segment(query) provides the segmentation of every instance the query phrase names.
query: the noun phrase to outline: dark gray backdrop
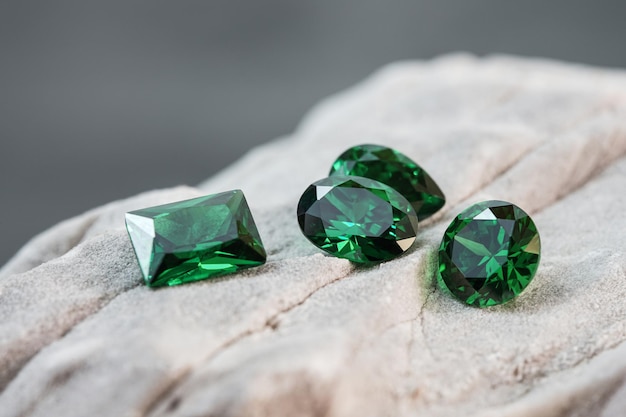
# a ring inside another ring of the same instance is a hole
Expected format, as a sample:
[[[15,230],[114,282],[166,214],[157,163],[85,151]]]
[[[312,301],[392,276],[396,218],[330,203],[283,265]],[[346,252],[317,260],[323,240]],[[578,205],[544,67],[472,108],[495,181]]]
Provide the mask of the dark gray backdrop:
[[[400,59],[429,58],[446,52],[464,50],[480,54],[499,52],[549,57],[606,66],[626,67],[626,1],[540,0],[509,1],[497,0],[313,0],[100,1],[4,0],[0,4],[0,228],[0,265],[34,234],[63,219],[103,203],[149,189],[197,183],[225,166],[251,147],[290,132],[301,117],[318,99],[355,83],[385,63]]]

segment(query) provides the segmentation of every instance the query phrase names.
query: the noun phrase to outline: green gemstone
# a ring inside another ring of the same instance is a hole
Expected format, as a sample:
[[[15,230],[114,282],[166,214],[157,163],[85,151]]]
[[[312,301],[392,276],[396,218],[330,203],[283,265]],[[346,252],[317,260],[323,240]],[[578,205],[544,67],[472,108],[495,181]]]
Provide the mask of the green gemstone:
[[[383,183],[395,189],[409,201],[415,210],[420,221],[427,218],[439,210],[445,204],[445,196],[437,185],[424,169],[403,154],[393,149],[377,145],[366,144],[352,147],[339,156],[332,166],[330,175],[359,176],[370,178]]]
[[[446,231],[439,249],[439,268],[440,278],[448,289],[457,297],[468,304],[479,307],[485,307],[505,303],[520,294],[528,285],[534,276],[540,260],[540,238],[534,223],[527,213],[511,203],[499,201],[486,201],[474,205],[465,210],[454,219]]]
[[[171,286],[210,278],[263,264],[266,259],[266,254],[257,229],[242,191],[236,190],[144,209],[126,213],[126,225],[141,271],[148,286]]]
[[[417,216],[408,201],[399,193],[385,184],[368,178],[358,177],[333,176],[316,182],[306,189],[299,202],[297,210],[298,221],[303,234],[316,246],[334,256],[359,263],[373,263],[389,260],[405,252],[415,242],[418,223]]]

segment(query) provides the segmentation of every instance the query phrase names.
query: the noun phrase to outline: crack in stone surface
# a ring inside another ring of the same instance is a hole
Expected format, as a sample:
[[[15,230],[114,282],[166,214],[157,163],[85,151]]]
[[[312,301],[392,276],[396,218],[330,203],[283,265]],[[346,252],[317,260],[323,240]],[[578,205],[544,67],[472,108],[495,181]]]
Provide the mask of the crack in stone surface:
[[[81,317],[62,332],[59,336],[47,342],[31,355],[24,358],[24,361],[15,370],[12,377],[4,384],[0,386],[0,397],[4,394],[5,390],[10,386],[13,381],[19,377],[23,369],[27,368],[32,361],[40,354],[48,348],[64,338],[67,335],[73,331],[74,329],[95,316],[118,297],[128,292],[141,286],[143,284],[139,283],[136,285],[128,288],[116,294],[107,300],[102,301],[98,307],[93,311]]]
[[[116,293],[113,287],[108,295],[107,290],[106,286],[101,289],[102,293],[93,296],[93,299],[82,300],[79,296],[73,304],[66,305],[67,309],[63,311],[61,315],[65,318],[69,318],[73,319],[68,324],[59,334],[53,336],[48,340],[43,340],[42,346],[35,346],[36,350],[26,356],[19,358],[19,362],[9,375],[7,379],[0,380],[0,397],[10,385],[32,361],[35,358],[43,351],[53,344],[62,339],[75,328],[95,315],[119,296],[141,285],[140,280],[135,283],[129,282],[127,287],[118,288],[120,291]],[[89,250],[90,245],[95,245],[94,242],[87,241],[77,246],[63,255],[48,262],[56,262],[62,266],[64,258],[68,257],[71,262],[72,256],[81,255],[73,251]],[[46,268],[44,263],[28,271],[24,272],[15,275],[33,274],[39,269]],[[115,243],[117,241],[125,238],[115,235],[111,235],[106,237],[107,242]],[[51,273],[45,270],[38,273]]]
[[[531,213],[534,215],[541,213],[562,201],[576,194],[599,177],[619,161],[626,156],[626,147],[625,150],[619,153],[615,156],[611,158],[610,162],[607,162],[607,165],[595,170],[585,177],[584,180],[577,184],[566,193],[560,195],[555,199],[536,209]],[[626,142],[626,135],[624,139]]]
[[[431,296],[434,295],[437,290],[436,287],[427,294],[418,316],[420,320],[420,330],[422,337],[424,341],[424,345],[427,351],[431,358],[436,359],[436,357],[428,339],[425,328],[425,317],[424,313],[428,302]]]
[[[175,378],[168,384],[164,390],[147,403],[144,409],[138,414],[143,417],[147,417],[151,415],[165,403],[171,401],[171,394],[175,392],[177,388],[181,386],[192,376],[194,368],[200,367],[208,363],[228,349],[249,337],[263,332],[267,330],[274,331],[279,327],[279,317],[288,314],[304,304],[317,293],[327,287],[352,275],[354,271],[352,270],[347,273],[339,276],[327,282],[311,291],[300,300],[285,308],[277,312],[266,319],[263,325],[257,328],[247,330],[232,338],[216,348],[210,355],[200,360],[192,366],[187,367]]]
[[[491,185],[518,166],[530,156],[545,147],[553,144],[554,140],[542,140],[532,147],[523,152],[514,160],[495,173],[492,177],[487,179],[473,188],[464,195],[457,199],[457,203],[465,201],[469,199],[477,193],[488,188]],[[604,114],[605,110],[613,108],[612,102],[604,101],[592,107],[575,121],[564,125],[551,136],[564,135],[573,131],[576,127],[593,120]],[[577,189],[585,185],[594,175],[590,174],[583,183],[570,190],[556,200],[551,202],[547,202],[545,207],[549,206],[566,197]],[[447,205],[438,214],[438,220],[443,220],[455,207]],[[626,150],[613,158],[609,158],[610,162],[613,162],[626,154]],[[596,174],[604,171],[608,166],[603,165],[597,168]]]
[[[503,408],[517,403],[524,398],[529,396],[542,388],[549,380],[561,378],[566,374],[570,372],[581,363],[590,362],[596,355],[592,357],[583,359],[574,366],[561,369],[546,376],[532,379],[525,384],[525,388],[522,392],[505,402],[492,405],[477,414],[472,414],[472,417],[479,417],[484,415],[491,416],[500,415]],[[596,403],[595,408],[599,407],[600,411],[604,409],[614,393],[618,391],[626,382],[626,368],[619,373],[623,374],[621,378],[617,377],[614,381],[610,381],[600,396],[600,402]],[[564,406],[560,407],[558,416],[580,416],[580,403],[569,401]],[[549,409],[554,403],[550,400],[544,399],[544,401],[540,403],[535,402],[532,414]],[[589,387],[575,387],[576,395],[580,395],[580,391]],[[603,353],[616,347],[614,346],[598,354]],[[539,414],[543,416],[556,415],[551,413],[549,414]],[[596,413],[587,414],[583,415],[601,415]],[[564,395],[561,391],[558,395]],[[521,416],[518,412],[515,416]],[[545,402],[550,401],[550,404]],[[598,398],[596,394],[595,398]]]

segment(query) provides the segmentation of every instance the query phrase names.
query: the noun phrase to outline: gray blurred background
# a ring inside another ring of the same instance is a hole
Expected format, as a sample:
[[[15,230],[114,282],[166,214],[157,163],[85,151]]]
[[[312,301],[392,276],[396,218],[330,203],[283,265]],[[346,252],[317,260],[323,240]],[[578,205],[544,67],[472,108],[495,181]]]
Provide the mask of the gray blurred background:
[[[33,235],[61,220],[98,205],[150,189],[197,183],[226,166],[252,147],[291,132],[303,114],[320,99],[357,82],[386,63],[401,59],[426,59],[452,51],[469,51],[480,55],[497,52],[554,58],[605,66],[626,67],[626,1],[540,0],[509,1],[497,0],[312,0],[104,1],[1,0],[0,7],[0,228],[0,266]]]

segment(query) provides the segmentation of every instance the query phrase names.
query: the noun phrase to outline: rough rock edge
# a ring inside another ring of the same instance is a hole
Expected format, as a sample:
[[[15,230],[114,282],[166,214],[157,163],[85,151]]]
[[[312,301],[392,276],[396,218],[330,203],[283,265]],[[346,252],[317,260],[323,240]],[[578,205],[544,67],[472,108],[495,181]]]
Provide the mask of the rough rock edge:
[[[2,275],[7,276],[14,271],[27,270],[33,266],[54,258],[62,254],[74,245],[76,241],[80,240],[95,220],[92,213],[78,218],[65,222],[40,236],[24,248],[16,258],[2,270]],[[598,384],[592,383],[584,384],[579,379],[565,390],[563,395],[559,396],[559,401],[553,401],[548,404],[544,404],[546,415],[577,415],[581,411],[563,405],[570,401],[572,392],[591,393]],[[571,182],[569,187],[563,196],[579,188],[603,167],[607,166],[623,154],[623,150],[601,154],[597,161],[586,174],[576,180]],[[619,390],[616,386],[623,382],[623,367],[617,367],[619,376],[611,377],[611,388],[606,391],[610,394]],[[369,85],[377,86],[384,84],[384,80],[397,78],[398,74],[388,75],[389,70],[383,72],[383,76],[365,85],[364,90]],[[589,369],[600,370],[607,363],[599,360],[612,352],[606,352],[590,362]],[[503,408],[499,415],[510,415],[520,412],[515,408],[526,402],[519,402],[507,408]],[[323,117],[324,111],[320,110],[307,120],[307,124],[315,126],[322,126],[330,122],[311,122],[317,117]],[[64,245],[54,247],[52,243],[58,241],[56,237],[60,234],[69,236]],[[611,399],[610,395],[604,395],[601,402],[607,404],[607,411],[615,402],[615,398]],[[537,400],[535,395],[530,394],[526,397],[530,405],[531,401],[548,403],[545,396]],[[623,145],[624,141],[623,136],[616,136],[614,143],[609,141],[607,149],[614,145]],[[621,74],[609,74],[605,78],[616,78],[621,86],[625,83]],[[556,71],[579,71],[567,69],[556,64],[546,64],[550,67],[554,66]],[[445,67],[446,59],[431,65],[435,67],[440,66]],[[511,60],[523,67],[528,66],[523,61]],[[409,64],[409,71],[415,68],[422,70],[422,67]],[[332,102],[325,105],[330,108],[339,104]],[[593,408],[593,416],[601,408]],[[471,58],[452,58],[466,60],[473,62]],[[214,182],[210,182],[204,186],[210,188]],[[403,66],[399,66],[401,72],[407,69]],[[248,158],[256,158],[255,153]],[[350,97],[351,92],[342,98]],[[245,161],[238,165],[246,165]],[[391,72],[398,71],[395,67]],[[536,65],[546,65],[541,62]],[[510,57],[503,60],[510,61]],[[341,97],[335,101],[342,101]],[[620,345],[617,350],[623,349]],[[214,181],[219,183],[219,178]],[[511,171],[507,168],[506,172]],[[597,70],[588,70],[595,72]],[[584,69],[580,71],[588,71]]]

